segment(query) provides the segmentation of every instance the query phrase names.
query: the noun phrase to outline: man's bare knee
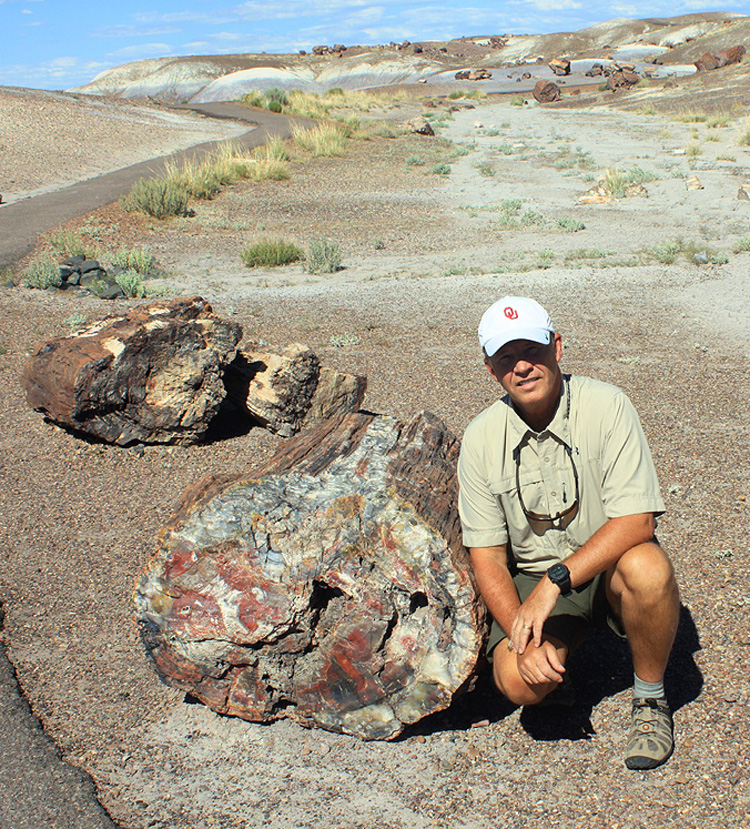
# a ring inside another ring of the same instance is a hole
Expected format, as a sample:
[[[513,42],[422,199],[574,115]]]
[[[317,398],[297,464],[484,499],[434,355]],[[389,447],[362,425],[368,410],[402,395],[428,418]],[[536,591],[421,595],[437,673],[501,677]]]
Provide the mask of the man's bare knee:
[[[662,549],[655,542],[648,542],[636,546],[625,552],[616,563],[608,588],[619,598],[626,594],[647,597],[657,597],[669,592],[676,587],[673,568],[669,559]]]

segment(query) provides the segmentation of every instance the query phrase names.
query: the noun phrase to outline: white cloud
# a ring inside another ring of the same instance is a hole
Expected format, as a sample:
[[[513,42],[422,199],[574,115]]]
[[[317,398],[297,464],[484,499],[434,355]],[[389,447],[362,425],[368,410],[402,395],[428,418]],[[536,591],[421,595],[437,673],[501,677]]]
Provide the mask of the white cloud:
[[[167,34],[179,33],[181,30],[176,27],[163,27],[143,26],[129,25],[124,24],[119,25],[103,27],[91,33],[92,37],[150,37]]]
[[[115,58],[123,58],[129,61],[133,61],[153,57],[172,56],[176,54],[174,47],[163,43],[152,43],[148,44],[141,44],[124,47],[108,54],[108,57]]]

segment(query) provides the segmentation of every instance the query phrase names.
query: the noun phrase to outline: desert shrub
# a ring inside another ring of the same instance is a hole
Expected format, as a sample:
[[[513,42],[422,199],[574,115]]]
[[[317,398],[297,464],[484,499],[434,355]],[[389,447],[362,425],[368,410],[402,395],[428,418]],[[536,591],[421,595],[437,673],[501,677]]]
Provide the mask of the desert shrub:
[[[656,180],[657,177],[654,173],[644,170],[636,165],[626,172],[624,176],[625,180],[628,184],[641,184]]]
[[[285,106],[289,104],[289,100],[285,91],[279,88],[273,87],[265,91],[265,97],[268,102],[278,102],[281,106]]]
[[[748,235],[740,239],[735,248],[736,252],[750,251],[750,235]]]
[[[495,170],[491,163],[487,162],[481,162],[476,165],[476,168],[482,176],[489,177],[494,176]]]
[[[425,159],[421,156],[417,155],[413,155],[406,159],[405,164],[410,167],[415,166],[424,166],[426,163]]]
[[[525,103],[524,95],[518,94],[511,95],[510,104],[514,106],[523,106]]]
[[[266,160],[271,159],[281,161],[288,161],[291,157],[288,148],[283,139],[278,136],[273,136],[267,140],[263,146],[255,149],[254,154],[255,157],[262,157]]]
[[[572,217],[565,217],[557,220],[557,226],[566,232],[577,232],[585,229],[585,223]]]
[[[445,176],[450,174],[451,170],[450,165],[445,162],[438,162],[430,168],[430,172],[437,175]]]
[[[120,287],[125,295],[131,298],[141,298],[146,296],[146,290],[141,273],[134,269],[129,269],[115,275],[115,281]]]
[[[622,172],[615,168],[608,168],[605,172],[602,183],[602,187],[611,194],[614,198],[621,198],[625,196],[626,187],[628,183]]]
[[[132,270],[140,274],[147,274],[154,268],[155,260],[153,256],[146,248],[140,247],[129,249],[123,246],[118,249],[111,259],[112,264],[119,266],[127,270]]]
[[[321,124],[308,129],[292,126],[293,141],[296,145],[310,152],[315,156],[337,156],[343,154],[348,132],[338,124]]]
[[[259,91],[254,91],[244,94],[240,99],[242,103],[259,108],[265,108],[265,98],[263,93]]]
[[[241,253],[241,258],[246,267],[274,267],[281,266],[298,261],[303,258],[303,252],[298,246],[283,240],[273,240],[265,239],[252,244]]]
[[[340,97],[345,95],[343,88],[339,87],[329,88],[325,94],[332,97],[336,96]]]
[[[69,326],[71,333],[74,333],[87,325],[88,319],[86,315],[80,312],[74,312],[71,316],[67,318],[66,322]]]
[[[472,148],[464,145],[455,148],[450,154],[449,158],[451,159],[459,157],[464,157],[470,153]]]
[[[537,267],[545,269],[550,267],[555,258],[555,252],[550,249],[543,249],[537,254],[536,263]]]
[[[341,334],[335,334],[330,337],[329,344],[330,345],[335,348],[341,348],[352,345],[358,344],[361,340],[359,336],[348,332],[345,332]]]
[[[188,196],[186,189],[167,177],[147,179],[141,178],[133,187],[129,193],[121,199],[122,208],[129,212],[141,212],[158,219],[163,219],[169,216],[183,216],[187,214]]]
[[[62,284],[59,265],[50,257],[41,257],[30,263],[21,275],[21,284],[29,288],[42,289],[46,289],[50,287],[60,287]]]
[[[70,257],[78,255],[84,255],[88,258],[96,258],[97,251],[95,247],[86,242],[77,232],[69,230],[57,230],[49,233],[47,239],[50,245],[56,253],[62,257]]]
[[[275,113],[281,113],[283,110],[282,104],[276,100],[271,100],[268,104],[268,110]]]
[[[689,145],[686,149],[686,155],[690,158],[694,158],[702,154],[702,149],[699,144],[695,143]]]
[[[649,251],[650,255],[662,264],[672,264],[676,261],[677,257],[683,250],[683,245],[681,241],[677,240],[672,242],[667,242],[661,245],[657,245]]]
[[[447,97],[451,100],[456,100],[462,98],[466,96],[466,92],[462,90],[454,90],[449,92]]]
[[[342,258],[339,243],[324,239],[322,240],[312,240],[308,245],[305,256],[305,269],[311,273],[333,273],[340,269],[342,264]]]

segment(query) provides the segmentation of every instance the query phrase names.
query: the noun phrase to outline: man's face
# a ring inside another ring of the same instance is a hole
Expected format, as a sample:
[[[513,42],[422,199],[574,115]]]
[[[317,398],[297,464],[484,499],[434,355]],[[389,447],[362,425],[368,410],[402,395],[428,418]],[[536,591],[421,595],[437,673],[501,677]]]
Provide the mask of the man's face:
[[[556,406],[560,391],[561,373],[558,363],[562,355],[562,339],[559,334],[555,334],[551,343],[546,345],[527,340],[517,340],[509,342],[491,357],[486,358],[485,362],[490,373],[502,386],[509,395],[518,410],[532,414],[543,413],[547,408]]]

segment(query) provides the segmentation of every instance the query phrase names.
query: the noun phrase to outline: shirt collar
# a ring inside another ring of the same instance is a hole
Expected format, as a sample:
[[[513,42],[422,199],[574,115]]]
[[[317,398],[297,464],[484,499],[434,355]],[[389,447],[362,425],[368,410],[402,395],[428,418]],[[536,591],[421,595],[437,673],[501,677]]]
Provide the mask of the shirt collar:
[[[570,386],[569,382],[570,376],[563,374],[561,392],[555,414],[549,425],[540,434],[533,431],[519,415],[512,403],[510,397],[506,395],[506,401],[509,407],[509,412],[507,421],[509,435],[514,450],[531,437],[548,433],[572,449],[569,420],[570,404]]]

